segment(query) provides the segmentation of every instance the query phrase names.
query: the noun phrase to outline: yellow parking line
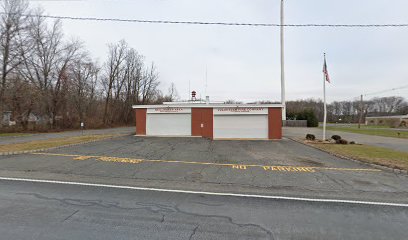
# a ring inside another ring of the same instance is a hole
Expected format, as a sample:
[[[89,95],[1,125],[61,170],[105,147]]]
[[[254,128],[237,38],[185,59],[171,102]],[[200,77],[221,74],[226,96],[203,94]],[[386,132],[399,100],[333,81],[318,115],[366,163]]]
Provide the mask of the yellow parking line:
[[[291,172],[315,172],[319,170],[338,171],[344,171],[367,172],[379,172],[382,170],[376,169],[365,169],[343,168],[320,167],[306,166],[271,166],[255,164],[244,164],[222,163],[200,162],[189,161],[169,160],[159,160],[141,159],[125,158],[104,156],[82,155],[65,154],[51,153],[31,153],[35,155],[55,156],[68,157],[72,157],[73,160],[82,161],[91,159],[95,159],[100,161],[109,162],[125,163],[138,164],[145,162],[150,163],[174,163],[183,164],[204,165],[217,166],[230,167],[233,169],[242,170],[246,170],[250,168],[261,168],[266,171]]]
[[[324,170],[329,170],[346,171],[360,171],[377,172],[381,172],[381,170],[377,169],[366,169],[350,168],[337,168],[323,167],[319,167],[319,169]]]

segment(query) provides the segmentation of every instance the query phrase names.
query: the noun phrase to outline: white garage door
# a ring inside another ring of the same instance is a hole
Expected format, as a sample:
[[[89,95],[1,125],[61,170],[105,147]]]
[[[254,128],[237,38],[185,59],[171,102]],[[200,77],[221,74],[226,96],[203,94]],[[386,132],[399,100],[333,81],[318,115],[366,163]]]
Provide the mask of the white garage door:
[[[241,138],[264,139],[268,139],[268,115],[214,115],[214,138]]]
[[[152,136],[191,136],[191,114],[147,114],[146,129],[146,134]]]

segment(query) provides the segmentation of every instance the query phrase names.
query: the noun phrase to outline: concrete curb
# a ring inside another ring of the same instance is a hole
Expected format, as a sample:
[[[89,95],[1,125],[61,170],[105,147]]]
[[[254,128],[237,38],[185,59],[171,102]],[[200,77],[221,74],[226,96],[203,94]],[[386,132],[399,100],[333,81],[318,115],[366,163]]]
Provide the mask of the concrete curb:
[[[126,134],[124,135],[112,136],[112,137],[101,139],[84,142],[72,144],[58,146],[56,147],[46,148],[31,150],[24,151],[10,152],[6,152],[0,153],[0,156],[7,156],[16,155],[33,153],[46,151],[51,150],[58,149],[66,147],[76,146],[85,144],[97,142],[105,140],[108,140],[120,137],[127,136],[129,136]]]
[[[408,171],[396,168],[393,168],[386,166],[378,164],[369,163],[364,161],[355,159],[345,156],[327,151],[305,143],[304,142],[294,138],[287,138],[298,143],[302,144],[306,146],[311,147],[318,150],[329,154],[336,157],[343,159],[348,160],[359,163],[367,165],[371,167],[387,171],[389,171],[400,174],[408,174]]]

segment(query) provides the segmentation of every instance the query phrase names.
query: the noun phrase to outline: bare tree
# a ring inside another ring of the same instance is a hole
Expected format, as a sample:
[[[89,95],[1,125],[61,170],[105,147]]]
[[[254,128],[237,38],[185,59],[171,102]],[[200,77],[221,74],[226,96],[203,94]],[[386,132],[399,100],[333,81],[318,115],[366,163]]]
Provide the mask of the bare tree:
[[[168,90],[167,96],[168,100],[169,101],[171,102],[175,101],[179,99],[179,95],[177,90],[175,84],[172,82]]]
[[[143,77],[141,83],[141,103],[143,104],[147,104],[147,103],[155,100],[156,95],[158,91],[157,88],[160,83],[158,80],[158,73],[154,64],[153,62],[151,66],[151,67],[146,69]]]
[[[392,96],[391,97],[387,97],[377,98],[372,99],[372,100],[374,103],[374,107],[378,112],[390,114],[396,112],[399,106],[403,104],[405,102],[404,98],[400,97]]]
[[[126,57],[125,72],[124,76],[125,82],[124,104],[122,104],[122,119],[124,119],[128,122],[131,121],[133,115],[132,106],[134,104],[138,104],[139,102],[140,87],[143,76],[143,69],[144,65],[143,62],[143,58],[134,48],[130,48],[127,53]]]
[[[98,79],[99,70],[95,63],[86,56],[84,56],[80,59],[78,59],[72,63],[70,70],[70,74],[72,86],[71,98],[73,102],[74,107],[79,117],[79,122],[85,122],[86,115],[95,99],[96,95],[96,86]]]
[[[0,23],[0,113],[7,102],[7,106],[13,113],[12,117],[22,129],[27,129],[29,118],[38,119],[37,124],[50,128],[79,126],[78,121],[83,122],[89,119],[108,125],[117,124],[126,124],[134,121],[134,115],[131,106],[135,104],[148,104],[155,103],[163,99],[163,95],[159,89],[158,73],[154,64],[148,67],[145,66],[144,57],[131,47],[123,40],[115,44],[110,44],[107,60],[101,70],[84,49],[81,42],[77,40],[71,40],[67,41],[63,34],[61,22],[46,20],[40,9],[31,12],[26,0],[5,0],[1,3],[2,11]],[[169,97],[173,100],[177,98],[177,92],[173,84],[169,92]]]
[[[133,114],[131,108],[132,104],[147,104],[156,101],[159,97],[160,93],[157,88],[159,84],[157,71],[154,63],[148,68],[144,67],[143,58],[136,50],[128,46],[128,44],[123,40],[118,43],[109,45],[109,53],[108,60],[104,66],[105,72],[102,83],[105,94],[105,103],[103,120],[105,124],[112,124],[118,122],[128,123],[132,118]]]
[[[241,104],[244,102],[233,100],[234,99],[230,99],[226,101],[225,100],[225,104]]]
[[[0,7],[2,12],[0,19],[0,60],[1,64],[0,95],[0,112],[1,114],[5,103],[4,95],[10,75],[15,72],[16,68],[20,65],[22,60],[20,50],[20,44],[21,42],[20,37],[26,26],[27,18],[24,16],[28,9],[28,3],[24,0],[3,0]],[[15,73],[13,77],[17,77]]]
[[[103,80],[103,85],[105,89],[105,95],[106,93],[103,120],[106,125],[108,121],[108,110],[109,106],[113,93],[114,87],[118,91],[120,91],[122,85],[121,77],[123,65],[125,61],[128,46],[126,42],[123,40],[118,43],[109,45],[109,53],[107,62],[105,64],[105,76]]]
[[[40,14],[38,14],[30,19],[30,42],[32,46],[29,51],[24,52],[23,57],[24,67],[20,72],[41,94],[41,113],[47,116],[47,120],[54,128],[56,125],[56,117],[60,108],[62,101],[68,87],[68,79],[67,72],[69,64],[80,56],[81,43],[77,41],[64,42],[60,21],[54,21],[50,26]]]
[[[51,94],[51,107],[52,125],[55,129],[56,125],[56,117],[62,105],[66,99],[65,97],[68,91],[70,79],[68,77],[68,68],[70,64],[76,60],[80,59],[80,50],[82,46],[79,41],[70,41],[72,42],[65,43],[60,50],[61,52],[57,56],[55,64],[54,74],[54,78],[52,83]]]

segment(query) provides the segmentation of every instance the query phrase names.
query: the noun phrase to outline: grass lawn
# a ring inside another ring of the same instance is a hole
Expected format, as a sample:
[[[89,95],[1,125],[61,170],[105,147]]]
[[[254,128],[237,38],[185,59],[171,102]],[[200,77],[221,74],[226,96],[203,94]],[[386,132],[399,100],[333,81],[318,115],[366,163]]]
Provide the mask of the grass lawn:
[[[391,128],[387,129],[381,129],[377,127],[369,127],[365,126],[359,129],[358,128],[357,126],[329,126],[328,125],[327,130],[338,131],[363,134],[388,137],[401,138],[408,139],[408,131],[399,131]],[[397,134],[400,133],[400,135]]]
[[[400,152],[384,148],[364,145],[345,145],[333,144],[311,143],[307,143],[322,150],[354,159],[362,161],[400,169],[408,170],[408,152]]]
[[[0,133],[0,137],[7,137],[22,136],[26,136],[31,134],[23,133]]]
[[[366,125],[362,124],[361,127],[361,129],[389,129],[392,127],[388,126],[371,125]],[[358,128],[358,124],[347,124],[343,125],[335,126],[336,127],[355,128],[359,129]]]
[[[14,152],[23,151],[36,150],[46,148],[50,148],[73,144],[77,144],[92,141],[107,139],[116,136],[120,135],[85,135],[87,136],[72,137],[60,138],[45,140],[35,141],[23,143],[10,144],[0,145],[0,153],[5,152]]]

